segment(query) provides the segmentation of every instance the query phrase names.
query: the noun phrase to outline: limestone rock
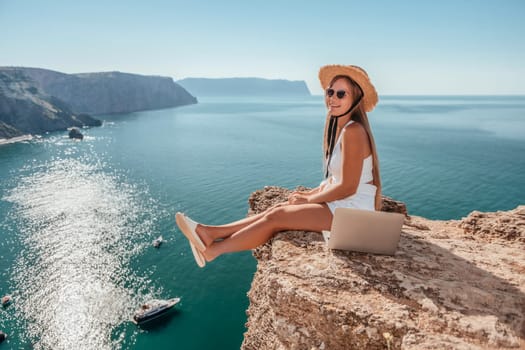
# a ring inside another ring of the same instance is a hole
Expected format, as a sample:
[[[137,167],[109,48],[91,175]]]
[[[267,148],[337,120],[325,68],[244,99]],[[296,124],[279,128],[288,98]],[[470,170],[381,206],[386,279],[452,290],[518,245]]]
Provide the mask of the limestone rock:
[[[517,240],[525,244],[525,206],[520,206],[515,209],[507,212],[503,212],[499,211],[495,213],[484,213],[477,211],[472,212],[465,218],[461,220],[460,227],[464,229],[465,233],[474,235],[490,241],[494,238],[502,238],[506,240]]]
[[[398,250],[394,256],[386,256],[329,250],[319,233],[293,231],[278,233],[270,242],[255,250],[258,266],[249,294],[248,322],[242,349],[460,349],[516,349],[525,347],[525,245],[522,239],[509,239],[513,230],[505,227],[509,223],[518,227],[523,214],[523,206],[512,211],[504,213],[487,213],[467,220],[469,227],[491,227],[491,238],[465,230],[465,221],[438,221],[415,217],[405,222]],[[286,199],[290,191],[272,186],[254,193],[250,199],[250,213],[257,213],[278,202]]]
[[[405,204],[399,201],[397,201],[389,197],[385,196],[383,196],[382,211],[389,212],[394,212],[403,214],[409,219],[410,219],[408,215],[407,209]]]
[[[83,134],[76,128],[71,128],[68,135],[70,139],[71,138],[74,139],[78,139],[83,140]]]

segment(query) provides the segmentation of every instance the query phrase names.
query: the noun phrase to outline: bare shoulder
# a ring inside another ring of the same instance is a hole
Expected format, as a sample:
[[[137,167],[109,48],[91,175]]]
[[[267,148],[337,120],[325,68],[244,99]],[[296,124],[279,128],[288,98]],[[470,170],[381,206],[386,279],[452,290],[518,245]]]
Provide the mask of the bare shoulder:
[[[353,123],[352,123],[346,127],[343,133],[343,140],[347,143],[359,143],[366,142],[368,141],[368,137],[367,133],[365,129],[360,123],[355,122]]]
[[[370,154],[371,150],[368,135],[364,127],[359,123],[352,123],[345,128],[342,138],[342,147],[343,151],[349,154],[353,154],[354,156],[365,157]]]

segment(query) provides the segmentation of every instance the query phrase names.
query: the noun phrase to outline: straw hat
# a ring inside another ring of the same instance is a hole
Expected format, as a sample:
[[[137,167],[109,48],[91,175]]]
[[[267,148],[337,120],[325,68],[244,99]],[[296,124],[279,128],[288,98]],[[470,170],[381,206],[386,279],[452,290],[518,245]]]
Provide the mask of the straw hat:
[[[364,94],[362,102],[366,112],[370,112],[374,108],[378,101],[378,95],[367,74],[362,68],[352,65],[327,65],[320,68],[319,75],[320,82],[323,90],[326,90],[334,77],[340,75],[349,77],[360,86]]]

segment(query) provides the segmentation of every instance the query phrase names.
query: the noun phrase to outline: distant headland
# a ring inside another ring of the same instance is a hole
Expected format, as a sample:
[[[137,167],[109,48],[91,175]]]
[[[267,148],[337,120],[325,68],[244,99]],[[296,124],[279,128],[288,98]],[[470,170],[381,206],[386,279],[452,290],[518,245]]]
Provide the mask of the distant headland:
[[[197,103],[197,99],[176,83],[170,77],[148,76],[117,72],[111,72],[68,74],[40,68],[12,67],[0,67],[0,139],[8,139],[30,134],[39,134],[49,131],[65,130],[69,127],[100,126],[102,121],[90,116],[100,114],[125,113],[144,110],[168,108]]]
[[[75,127],[98,126],[103,123],[92,115],[110,114],[169,108],[197,103],[197,97],[216,96],[250,96],[273,97],[310,96],[311,94],[305,82],[276,79],[250,78],[186,78],[176,82],[170,77],[141,75],[119,72],[104,72],[68,74],[41,68],[17,67],[0,67],[0,144],[29,138],[33,135]]]
[[[200,97],[211,96],[273,96],[277,97],[286,96],[310,96],[311,94],[305,82],[303,81],[294,81],[278,79],[248,78],[188,78],[176,81],[177,83],[196,96]]]

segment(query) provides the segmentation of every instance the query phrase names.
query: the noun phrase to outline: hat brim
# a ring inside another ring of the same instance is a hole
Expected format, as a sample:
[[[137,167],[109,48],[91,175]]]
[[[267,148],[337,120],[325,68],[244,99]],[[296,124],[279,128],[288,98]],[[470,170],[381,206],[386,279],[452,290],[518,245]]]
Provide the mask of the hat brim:
[[[320,68],[319,73],[319,79],[323,90],[327,89],[332,81],[337,76],[347,76],[357,83],[362,90],[364,95],[362,100],[363,106],[366,112],[370,112],[374,108],[378,101],[378,96],[375,88],[370,81],[365,71],[359,67],[350,65],[347,66],[343,65],[327,65]]]

